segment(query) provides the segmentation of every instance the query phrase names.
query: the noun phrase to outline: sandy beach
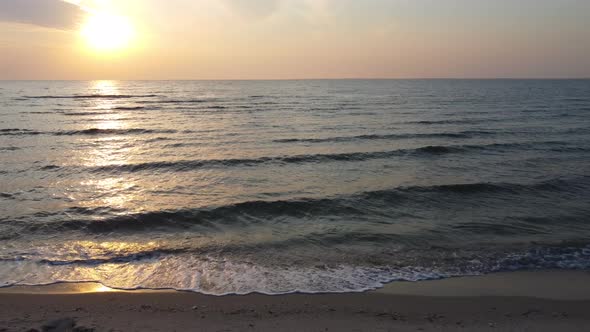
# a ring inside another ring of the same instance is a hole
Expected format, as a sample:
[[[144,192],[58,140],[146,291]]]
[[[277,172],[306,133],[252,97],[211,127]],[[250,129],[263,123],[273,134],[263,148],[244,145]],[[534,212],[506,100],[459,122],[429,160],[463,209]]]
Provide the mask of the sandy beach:
[[[0,295],[0,331],[316,331],[580,331],[587,331],[590,327],[590,272],[550,272],[521,272],[413,283],[393,283],[378,291],[355,294],[286,295],[280,296],[253,295],[216,297],[186,292],[158,291],[137,291],[131,292],[115,291],[96,284],[65,284],[43,287],[16,287],[4,289]]]

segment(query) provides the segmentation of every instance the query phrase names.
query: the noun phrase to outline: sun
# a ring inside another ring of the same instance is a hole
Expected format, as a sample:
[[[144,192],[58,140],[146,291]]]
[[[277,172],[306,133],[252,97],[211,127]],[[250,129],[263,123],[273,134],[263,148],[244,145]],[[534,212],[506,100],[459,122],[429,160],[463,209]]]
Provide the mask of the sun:
[[[135,31],[133,26],[129,20],[124,17],[106,13],[100,12],[91,14],[81,29],[81,34],[89,47],[96,51],[105,52],[110,52],[123,50],[130,47],[135,35]]]

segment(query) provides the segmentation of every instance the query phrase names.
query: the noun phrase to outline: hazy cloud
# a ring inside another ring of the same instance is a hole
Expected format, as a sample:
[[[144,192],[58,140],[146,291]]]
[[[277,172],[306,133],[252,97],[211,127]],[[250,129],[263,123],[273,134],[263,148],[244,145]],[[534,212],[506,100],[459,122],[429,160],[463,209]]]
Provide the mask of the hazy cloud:
[[[0,21],[20,23],[35,25],[50,28],[65,30],[75,29],[79,24],[85,12],[77,5],[67,2],[59,0],[0,0]]]
[[[241,14],[249,17],[256,18],[262,18],[267,17],[271,15],[278,10],[282,1],[280,0],[224,0],[232,9]]]

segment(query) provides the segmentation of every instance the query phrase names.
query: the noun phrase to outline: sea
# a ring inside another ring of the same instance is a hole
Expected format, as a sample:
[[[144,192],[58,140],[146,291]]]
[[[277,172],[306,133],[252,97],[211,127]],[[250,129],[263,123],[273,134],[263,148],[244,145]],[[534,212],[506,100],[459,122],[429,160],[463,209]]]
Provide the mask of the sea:
[[[267,294],[357,292],[375,289],[391,282],[407,282],[522,270],[590,270],[590,80],[302,80],[290,81],[0,81],[0,287],[93,281],[117,289],[178,289],[216,295],[259,293]]]

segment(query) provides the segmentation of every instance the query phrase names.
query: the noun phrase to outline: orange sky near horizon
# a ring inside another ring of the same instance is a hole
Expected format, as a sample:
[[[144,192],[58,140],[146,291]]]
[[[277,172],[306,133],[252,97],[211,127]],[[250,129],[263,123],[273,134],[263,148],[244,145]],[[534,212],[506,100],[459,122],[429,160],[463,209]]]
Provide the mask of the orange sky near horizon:
[[[2,0],[0,7],[0,79],[292,79],[315,78],[492,78],[504,77],[545,78],[590,77],[590,1],[566,0],[561,1],[537,0],[508,1],[460,0],[366,0],[169,0],[87,0],[66,2],[59,0]],[[93,27],[92,33],[82,33],[87,20],[98,12],[106,12],[124,18],[120,21],[102,20]]]

